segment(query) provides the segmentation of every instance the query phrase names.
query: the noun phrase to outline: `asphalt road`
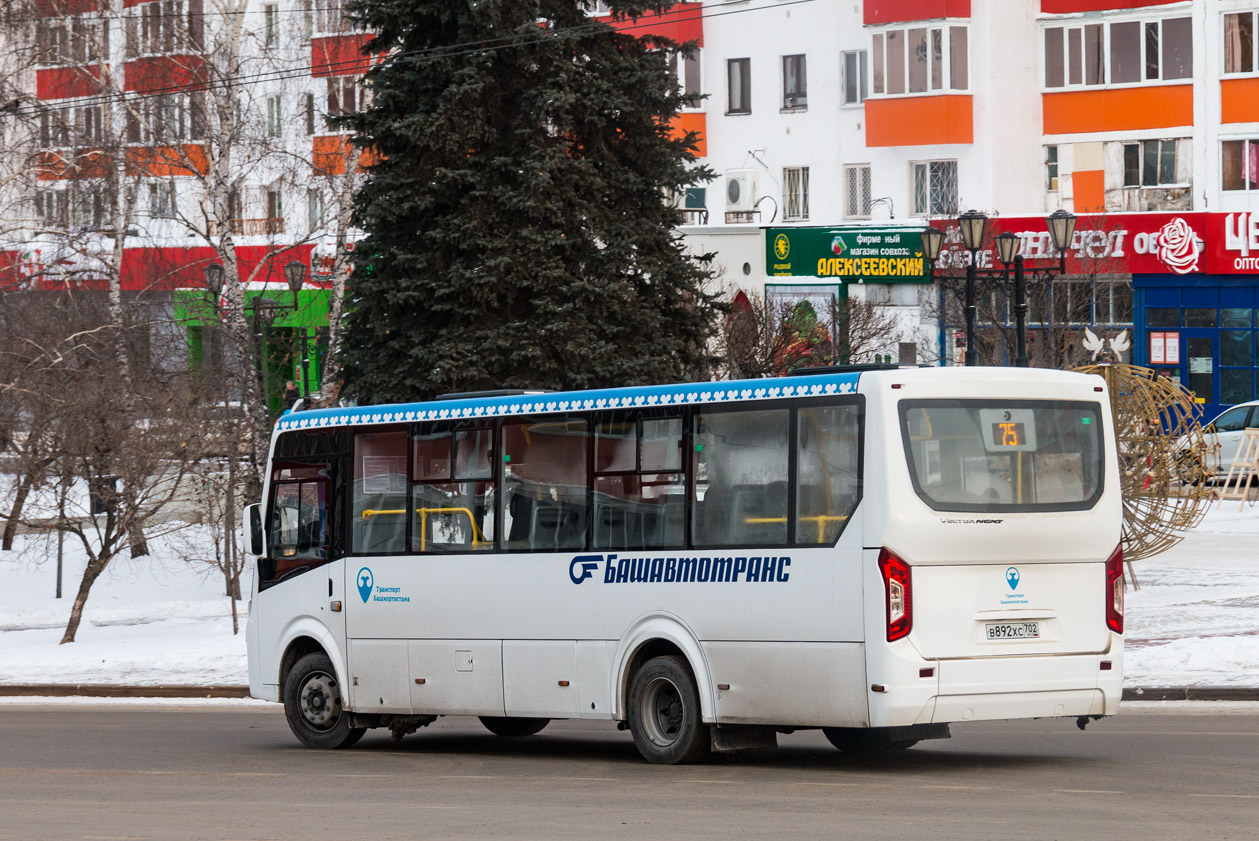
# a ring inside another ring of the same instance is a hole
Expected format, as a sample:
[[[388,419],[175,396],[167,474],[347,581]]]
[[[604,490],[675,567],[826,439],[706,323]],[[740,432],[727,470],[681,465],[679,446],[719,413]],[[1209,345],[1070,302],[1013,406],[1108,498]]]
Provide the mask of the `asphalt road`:
[[[953,737],[872,761],[840,754],[815,731],[781,736],[778,751],[757,751],[689,767],[651,767],[640,760],[628,735],[604,723],[556,722],[540,735],[514,741],[492,736],[474,719],[446,718],[397,744],[376,730],[349,751],[319,752],[297,748],[279,711],[254,708],[154,708],[80,705],[44,708],[0,707],[0,839],[161,839],[414,839],[447,838],[558,839],[786,838],[799,839],[1259,839],[1259,714],[1131,713],[1090,725],[1082,734],[1071,721],[956,724]]]

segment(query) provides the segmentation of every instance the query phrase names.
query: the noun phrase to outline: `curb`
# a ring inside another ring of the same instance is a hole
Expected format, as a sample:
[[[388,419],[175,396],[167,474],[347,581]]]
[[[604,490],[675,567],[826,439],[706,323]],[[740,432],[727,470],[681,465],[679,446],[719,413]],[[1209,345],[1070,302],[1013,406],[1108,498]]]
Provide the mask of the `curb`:
[[[136,686],[101,684],[14,684],[0,686],[0,697],[29,696],[62,697],[141,698],[249,698],[249,687],[242,685],[170,685]],[[1259,687],[1188,686],[1184,687],[1144,687],[1124,688],[1122,701],[1259,701]]]
[[[0,686],[0,697],[29,696],[62,697],[140,698],[249,698],[249,687],[232,685],[216,686],[174,685],[135,686],[100,684],[14,684]]]
[[[1122,695],[1122,701],[1259,701],[1259,688],[1249,687],[1190,686],[1186,687],[1173,687],[1125,688]]]

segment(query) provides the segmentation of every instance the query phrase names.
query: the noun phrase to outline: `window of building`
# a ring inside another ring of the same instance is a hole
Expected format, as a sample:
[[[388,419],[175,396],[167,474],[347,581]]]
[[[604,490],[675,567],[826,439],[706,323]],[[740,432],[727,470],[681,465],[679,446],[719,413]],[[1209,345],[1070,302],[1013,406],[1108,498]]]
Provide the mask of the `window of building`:
[[[967,90],[969,85],[968,58],[968,29],[964,26],[920,27],[886,30],[872,36],[873,93],[886,95],[917,94],[947,90]]]
[[[301,17],[300,28],[301,40],[303,44],[310,42],[314,31],[315,21],[315,0],[302,0],[301,7]]]
[[[936,161],[919,162],[911,164],[913,191],[913,214],[918,215],[952,215],[958,213],[958,172],[956,159]]]
[[[281,136],[281,97],[277,95],[267,96],[266,102],[267,106],[267,135],[273,138],[277,138]]]
[[[325,219],[324,201],[322,191],[316,188],[310,188],[307,193],[308,230],[313,233],[323,227]]]
[[[315,0],[315,34],[334,34],[348,32],[354,29],[353,23],[346,15],[344,10],[345,0]]]
[[[727,75],[728,91],[727,114],[751,114],[750,65],[750,57],[727,60]]]
[[[700,51],[696,50],[690,57],[674,52],[670,52],[668,60],[671,73],[676,76],[680,88],[683,94],[683,109],[697,109],[701,107],[702,93]]]
[[[1166,140],[1149,140],[1123,144],[1124,170],[1124,187],[1140,186],[1147,187],[1172,185],[1177,184],[1176,171],[1177,141],[1173,139]]]
[[[68,223],[68,213],[67,190],[37,190],[35,196],[36,213],[43,227],[54,229],[64,229]]]
[[[848,105],[859,104],[865,100],[869,93],[868,66],[870,53],[866,50],[843,52],[842,57],[843,85],[843,104]]]
[[[341,77],[331,77],[326,80],[327,88],[327,117],[345,116],[356,111],[356,76],[343,76]]]
[[[785,167],[783,171],[783,215],[784,221],[802,221],[809,219],[809,167]]]
[[[192,94],[165,94],[144,98],[138,104],[137,113],[128,113],[128,133],[130,142],[151,144],[203,139],[204,133],[204,93],[197,92]]]
[[[807,109],[807,71],[805,55],[791,55],[783,57],[783,110],[791,111]]]
[[[175,218],[177,214],[177,205],[176,188],[173,181],[149,183],[149,198],[150,216],[157,218]]]
[[[870,165],[853,165],[844,167],[845,199],[845,218],[869,218],[871,214],[871,196]]]
[[[1256,65],[1255,52],[1255,11],[1223,15],[1224,29],[1224,73],[1253,73]]]
[[[265,4],[263,7],[264,19],[264,44],[269,47],[278,45],[279,39],[279,10],[277,4]]]
[[[1228,140],[1222,143],[1222,189],[1228,191],[1246,191],[1259,189],[1259,139]]]
[[[1046,167],[1047,191],[1058,191],[1059,170],[1058,146],[1054,145],[1045,146],[1046,162]]]
[[[1074,26],[1051,26],[1044,29],[1045,76],[1044,83],[1046,88],[1129,84],[1190,78],[1192,74],[1192,31],[1190,17],[1180,17],[1149,21],[1121,21],[1108,24],[1090,23]]]
[[[126,56],[130,58],[142,55],[158,55],[185,52],[197,46],[203,17],[198,14],[189,14],[184,0],[154,0],[129,9],[124,20]]]
[[[315,134],[316,127],[315,114],[315,97],[313,93],[306,93],[303,98],[303,117],[305,132],[308,136]]]
[[[283,209],[282,190],[278,184],[267,187],[266,192],[266,198],[268,229],[268,233],[282,233],[283,215]]]

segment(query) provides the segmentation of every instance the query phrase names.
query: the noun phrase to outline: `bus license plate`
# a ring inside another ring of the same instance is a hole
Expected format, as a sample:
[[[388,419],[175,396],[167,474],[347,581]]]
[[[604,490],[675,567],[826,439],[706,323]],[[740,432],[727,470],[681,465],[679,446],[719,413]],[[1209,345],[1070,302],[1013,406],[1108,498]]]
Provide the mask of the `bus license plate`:
[[[997,623],[986,623],[986,639],[991,640],[1012,640],[1039,639],[1039,622],[999,622]]]

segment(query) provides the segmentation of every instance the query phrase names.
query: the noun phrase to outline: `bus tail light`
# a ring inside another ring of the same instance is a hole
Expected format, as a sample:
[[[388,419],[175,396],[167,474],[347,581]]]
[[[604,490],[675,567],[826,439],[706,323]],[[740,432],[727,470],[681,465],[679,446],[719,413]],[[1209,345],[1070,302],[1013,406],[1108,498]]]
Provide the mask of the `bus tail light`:
[[[1105,595],[1106,603],[1106,620],[1108,628],[1117,633],[1123,633],[1124,625],[1124,610],[1125,582],[1123,564],[1122,544],[1119,544],[1106,562],[1105,571],[1106,591]]]
[[[891,642],[908,635],[912,628],[912,598],[911,571],[908,564],[885,548],[880,551],[878,562],[880,572],[884,583],[886,596],[887,640]]]

